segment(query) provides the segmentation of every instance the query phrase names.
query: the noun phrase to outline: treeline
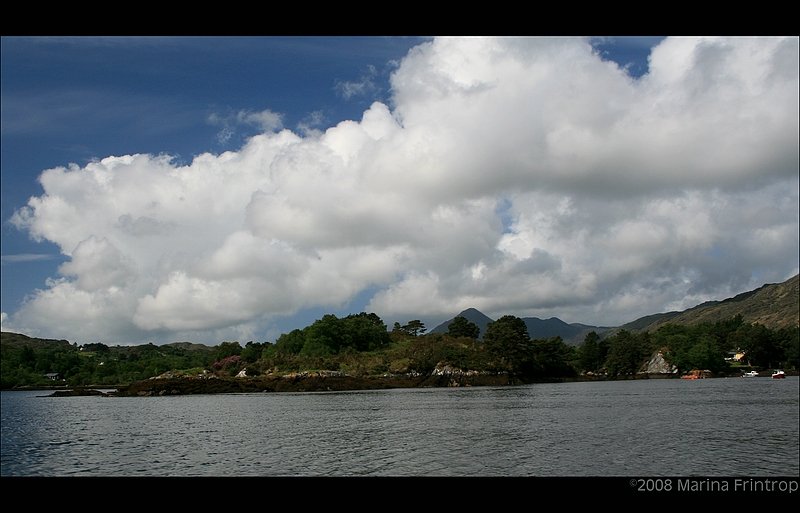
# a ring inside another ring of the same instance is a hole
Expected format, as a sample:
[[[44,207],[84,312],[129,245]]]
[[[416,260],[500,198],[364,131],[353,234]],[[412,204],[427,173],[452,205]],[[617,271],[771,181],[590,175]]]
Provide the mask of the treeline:
[[[275,373],[305,370],[330,370],[358,376],[408,373],[429,374],[439,365],[449,365],[460,369],[490,372],[508,372],[524,380],[545,377],[561,377],[574,375],[575,350],[558,338],[543,340],[530,340],[524,321],[516,317],[506,316],[490,324],[482,342],[477,340],[480,333],[478,326],[462,317],[455,318],[446,334],[425,334],[426,328],[420,320],[412,320],[403,326],[396,322],[391,333],[387,333],[384,323],[373,313],[363,313],[339,319],[329,314],[306,328],[283,335],[274,344],[265,346],[260,361],[256,362],[254,371],[260,373],[270,372]]]
[[[172,369],[203,369],[208,367],[217,359],[219,352],[227,349],[224,343],[214,348],[197,344],[173,344],[158,346],[151,343],[137,346],[108,346],[99,342],[80,346],[64,341],[43,341],[12,333],[3,332],[0,347],[0,386],[5,389],[17,386],[34,386],[63,384],[76,385],[113,385],[127,383],[155,376]],[[51,380],[47,374],[54,375]]]
[[[772,330],[759,324],[746,324],[740,315],[726,321],[693,325],[666,325],[651,333],[646,332],[634,333],[623,330],[603,339],[593,332],[589,333],[578,350],[577,364],[580,371],[607,375],[613,377],[636,374],[655,352],[660,352],[666,361],[677,368],[679,374],[694,369],[706,369],[718,374],[733,372],[728,358],[738,351],[744,352],[743,364],[760,368],[781,368],[800,369],[800,328]]]
[[[796,370],[799,366],[800,332],[799,328],[776,330],[744,323],[740,316],[729,321],[691,326],[666,325],[653,333],[635,333],[622,330],[604,338],[591,331],[579,347],[568,346],[558,337],[547,339],[531,339],[523,320],[514,316],[504,316],[488,325],[481,342],[479,327],[462,317],[457,317],[450,325],[447,334],[426,334],[422,321],[412,320],[404,325],[396,323],[391,333],[377,314],[363,312],[341,318],[328,314],[308,326],[280,336],[275,342],[224,342],[214,347],[185,343],[161,345],[113,346],[97,343],[80,346],[64,341],[44,341],[10,333],[2,333],[0,381],[3,388],[60,384],[79,385],[118,385],[149,378],[170,371],[178,375],[203,375],[234,376],[245,370],[246,375],[281,374],[305,371],[328,371],[357,376],[396,374],[428,375],[438,366],[448,365],[455,368],[491,373],[508,373],[522,382],[568,377],[588,372],[613,378],[634,375],[639,372],[654,353],[659,352],[682,373],[692,369],[707,369],[717,373],[731,372],[728,353],[738,349],[746,353],[744,363],[763,368],[778,367]],[[47,374],[58,377],[55,383]]]
[[[305,328],[282,335],[274,342],[249,342],[243,346],[236,342],[224,342],[214,347],[183,343],[158,346],[152,344],[110,347],[99,343],[80,346],[63,341],[43,344],[22,335],[2,333],[2,387],[66,384],[73,385],[109,385],[124,384],[172,371],[179,375],[194,375],[210,373],[220,376],[235,376],[244,370],[247,375],[274,374],[321,370],[338,372],[354,376],[369,376],[389,374],[430,374],[439,364],[467,370],[511,373],[524,380],[574,375],[575,350],[559,339],[531,340],[522,319],[506,316],[491,324],[482,343],[478,339],[480,328],[462,317],[455,319],[448,333],[426,335],[424,323],[414,319],[403,325],[396,323],[391,333],[377,314],[364,312],[341,318],[328,314]],[[58,374],[58,382],[51,381],[45,374]]]

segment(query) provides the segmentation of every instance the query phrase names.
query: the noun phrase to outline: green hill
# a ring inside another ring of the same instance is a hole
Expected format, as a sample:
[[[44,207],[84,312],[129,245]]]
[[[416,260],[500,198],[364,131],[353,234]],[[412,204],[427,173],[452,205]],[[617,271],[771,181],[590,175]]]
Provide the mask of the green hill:
[[[29,347],[33,349],[50,348],[55,347],[70,348],[70,343],[66,340],[42,339],[29,337],[25,335],[11,332],[0,332],[0,340],[3,346],[11,348],[18,348]]]
[[[205,368],[212,363],[221,348],[183,342],[158,346],[147,344],[132,346],[110,346],[100,343],[85,344],[81,347],[66,340],[37,339],[13,332],[1,332],[0,337],[0,388],[7,389],[16,386],[37,386],[62,384],[64,380],[71,385],[114,385],[148,378],[173,369]]]
[[[761,324],[770,329],[790,328],[800,326],[800,275],[796,275],[785,282],[776,284],[767,284],[757,289],[720,301],[710,301],[681,312],[670,312],[643,317],[622,326],[625,329],[651,332],[666,324],[690,325],[723,321],[741,315],[744,322]]]

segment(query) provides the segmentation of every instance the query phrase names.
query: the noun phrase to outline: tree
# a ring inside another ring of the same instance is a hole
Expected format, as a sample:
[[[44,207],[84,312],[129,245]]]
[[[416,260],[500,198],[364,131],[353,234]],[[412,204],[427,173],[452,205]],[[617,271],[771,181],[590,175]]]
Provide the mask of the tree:
[[[705,369],[710,370],[715,373],[725,370],[728,366],[724,359],[724,355],[719,350],[713,337],[706,335],[700,338],[691,348],[688,352],[688,359],[690,364],[693,369]]]
[[[334,314],[326,314],[321,319],[317,320],[310,326],[305,329],[305,342],[301,354],[312,356],[321,356],[325,354],[337,354],[341,348],[353,346],[352,340],[343,323]]]
[[[777,344],[784,353],[784,360],[783,367],[796,369],[800,368],[800,328],[795,327],[793,328],[783,328],[775,332],[775,339]]]
[[[571,376],[575,374],[575,371],[569,363],[573,355],[573,349],[569,346],[559,337],[553,337],[546,340],[534,340],[532,344],[533,353],[532,364],[530,370],[542,376],[552,377]]]
[[[580,347],[578,351],[578,359],[580,368],[585,371],[597,372],[602,366],[604,358],[601,358],[601,353],[599,344],[600,340],[599,336],[595,331],[591,331],[585,336],[583,344]]]
[[[480,336],[480,329],[476,324],[471,322],[463,316],[456,316],[448,326],[448,335],[454,337],[464,337],[476,339]]]
[[[348,337],[354,349],[358,351],[369,351],[378,349],[387,345],[390,343],[390,338],[385,324],[380,317],[373,313],[362,313],[350,315],[341,320]]]
[[[424,323],[419,319],[409,321],[406,325],[402,326],[402,331],[411,336],[415,337],[423,334],[426,330]]]
[[[215,360],[221,360],[229,356],[240,355],[242,351],[242,349],[238,341],[231,342],[225,341],[218,345],[214,357]]]
[[[325,338],[317,337],[311,337],[306,340],[300,353],[302,356],[316,357],[320,357],[329,355],[333,353],[328,342]]]
[[[487,350],[490,354],[499,359],[501,364],[513,372],[520,373],[532,356],[531,351],[530,338],[523,320],[514,316],[506,315],[488,325],[483,339]]]
[[[718,350],[723,353],[736,348],[737,344],[735,338],[735,332],[745,324],[741,314],[738,314],[727,320],[719,321],[715,322],[710,328],[710,333],[715,337]]]
[[[249,341],[242,350],[240,355],[243,360],[248,363],[254,363],[261,357],[265,344]]]
[[[665,359],[682,373],[694,369],[707,369],[717,373],[723,371],[728,367],[724,359],[725,352],[737,346],[736,333],[742,330],[741,316],[737,316],[729,320],[713,323],[705,323],[689,326],[668,324],[663,326],[652,335],[653,346],[649,349],[663,349]]]
[[[287,334],[283,334],[276,340],[275,347],[276,352],[284,354],[299,354],[303,347],[305,342],[305,330],[295,329]]]
[[[745,352],[747,361],[752,365],[767,367],[771,367],[778,364],[784,360],[785,354],[783,348],[778,342],[778,338],[775,333],[759,323],[751,325],[744,325],[739,328],[732,337]]]
[[[26,345],[22,348],[19,358],[19,364],[26,367],[30,367],[35,365],[36,360],[36,356],[33,350],[30,346]]]
[[[611,338],[608,356],[606,362],[607,371],[610,376],[631,375],[635,374],[638,370],[646,356],[646,352],[642,345],[641,341],[634,335],[628,331],[623,329]]]
[[[82,346],[83,351],[91,352],[106,353],[109,351],[109,347],[102,343],[89,343]]]

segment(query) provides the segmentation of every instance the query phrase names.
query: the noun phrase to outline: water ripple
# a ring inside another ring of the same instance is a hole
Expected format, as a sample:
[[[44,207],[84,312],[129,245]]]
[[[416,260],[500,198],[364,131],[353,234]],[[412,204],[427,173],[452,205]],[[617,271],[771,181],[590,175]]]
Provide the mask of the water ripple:
[[[553,384],[513,387],[310,393],[216,395],[174,397],[97,399],[92,397],[40,398],[29,392],[2,392],[2,446],[0,475],[292,476],[351,476],[592,475],[786,475],[800,472],[798,378],[783,381],[728,379],[693,381],[670,380]]]

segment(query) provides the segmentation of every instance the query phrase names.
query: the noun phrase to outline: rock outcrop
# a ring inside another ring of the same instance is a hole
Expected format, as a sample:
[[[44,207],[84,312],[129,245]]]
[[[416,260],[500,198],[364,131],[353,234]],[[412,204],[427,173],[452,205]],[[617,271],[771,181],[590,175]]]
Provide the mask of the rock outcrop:
[[[642,373],[647,374],[676,374],[678,371],[677,367],[668,363],[665,359],[661,351],[658,351],[653,354],[651,358],[643,369]]]
[[[94,396],[107,397],[114,394],[109,394],[98,390],[92,389],[87,389],[77,388],[79,389],[63,390],[58,390],[47,396],[40,396],[43,397],[71,397],[90,396]]]

